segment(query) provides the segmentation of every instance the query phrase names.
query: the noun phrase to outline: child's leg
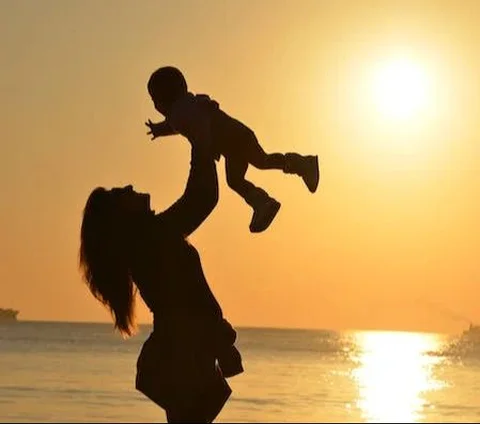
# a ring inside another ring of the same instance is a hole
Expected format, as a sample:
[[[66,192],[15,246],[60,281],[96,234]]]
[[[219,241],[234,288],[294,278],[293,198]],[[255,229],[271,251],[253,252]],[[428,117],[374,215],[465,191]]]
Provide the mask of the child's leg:
[[[245,179],[245,175],[248,168],[248,163],[240,157],[225,157],[226,171],[226,177],[228,186],[236,192],[255,210],[250,225],[250,231],[255,232],[260,232],[266,229],[274,219],[280,207],[280,203],[271,197],[263,190]]]
[[[251,205],[252,201],[251,202],[252,196],[256,198],[260,196],[264,199],[269,197],[265,191],[251,183],[251,182],[245,179],[245,175],[248,168],[248,163],[244,160],[237,158],[226,157],[225,162],[226,180],[229,187],[239,194],[242,197]]]
[[[246,148],[246,154],[248,158],[249,163],[257,168],[262,170],[273,169],[284,170],[286,162],[286,156],[281,153],[266,153],[263,149],[258,140],[253,132],[252,133],[250,139],[247,143]]]
[[[257,168],[262,170],[271,169],[277,169],[290,174],[295,174],[301,176],[308,188],[312,193],[316,191],[319,181],[319,169],[317,156],[303,156],[296,153],[273,153],[269,154],[264,151],[253,132],[247,144],[247,156],[250,163]]]

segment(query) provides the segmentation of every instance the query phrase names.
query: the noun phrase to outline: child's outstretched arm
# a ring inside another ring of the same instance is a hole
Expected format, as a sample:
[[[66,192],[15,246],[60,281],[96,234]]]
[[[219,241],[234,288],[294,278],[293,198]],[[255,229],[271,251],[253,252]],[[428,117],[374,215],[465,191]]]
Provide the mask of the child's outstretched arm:
[[[178,134],[169,124],[166,120],[157,123],[153,123],[150,119],[144,124],[151,130],[147,132],[147,134],[152,136],[151,140],[152,140],[158,137],[165,136],[175,135]]]

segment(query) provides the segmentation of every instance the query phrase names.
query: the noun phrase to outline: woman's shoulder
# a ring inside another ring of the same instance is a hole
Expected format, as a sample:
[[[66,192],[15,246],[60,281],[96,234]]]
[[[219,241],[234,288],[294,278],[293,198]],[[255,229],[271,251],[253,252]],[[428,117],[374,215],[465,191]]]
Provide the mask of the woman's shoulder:
[[[177,247],[193,247],[189,242],[187,237],[177,231],[175,227],[167,223],[163,218],[162,212],[154,216],[153,223],[142,237],[141,237],[151,248],[173,250]]]

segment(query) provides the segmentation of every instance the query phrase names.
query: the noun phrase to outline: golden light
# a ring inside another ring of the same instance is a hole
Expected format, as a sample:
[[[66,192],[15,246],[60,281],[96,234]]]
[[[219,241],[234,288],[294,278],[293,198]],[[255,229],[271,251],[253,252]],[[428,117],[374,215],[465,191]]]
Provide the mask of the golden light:
[[[373,169],[385,172],[395,178],[413,170],[424,169],[440,169],[441,162],[449,159],[444,153],[448,147],[452,130],[451,103],[452,79],[444,60],[438,55],[430,54],[411,48],[391,47],[352,57],[338,74],[339,83],[336,95],[338,100],[337,109],[340,133],[347,141],[348,147],[344,155],[350,154],[357,163],[361,161]]]
[[[372,82],[375,105],[378,112],[385,118],[397,120],[408,120],[416,116],[427,109],[430,105],[429,75],[421,64],[406,58],[394,58],[379,64],[374,69]]]
[[[440,342],[435,335],[412,333],[388,332],[366,332],[357,334],[357,342],[361,350],[357,359],[359,366],[353,373],[353,377],[357,382],[359,391],[358,406],[363,412],[364,418],[369,422],[419,422],[422,418],[422,413],[428,402],[425,396],[431,391],[441,388],[443,384],[434,377],[434,367],[441,360],[436,357],[428,355],[428,351],[434,351],[438,349]]]

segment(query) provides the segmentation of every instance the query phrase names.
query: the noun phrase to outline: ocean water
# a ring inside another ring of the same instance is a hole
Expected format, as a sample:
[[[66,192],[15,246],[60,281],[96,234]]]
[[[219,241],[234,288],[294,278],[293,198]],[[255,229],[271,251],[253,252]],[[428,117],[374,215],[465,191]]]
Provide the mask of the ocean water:
[[[244,359],[245,373],[229,380],[234,393],[215,422],[480,422],[480,343],[460,337],[435,334],[390,332],[344,332],[238,328],[238,344]],[[101,324],[18,322],[14,324],[0,325],[0,422],[165,422],[164,412],[134,389],[135,366],[140,347],[150,331],[150,326],[142,326],[139,334],[126,342],[112,331],[112,325]]]

